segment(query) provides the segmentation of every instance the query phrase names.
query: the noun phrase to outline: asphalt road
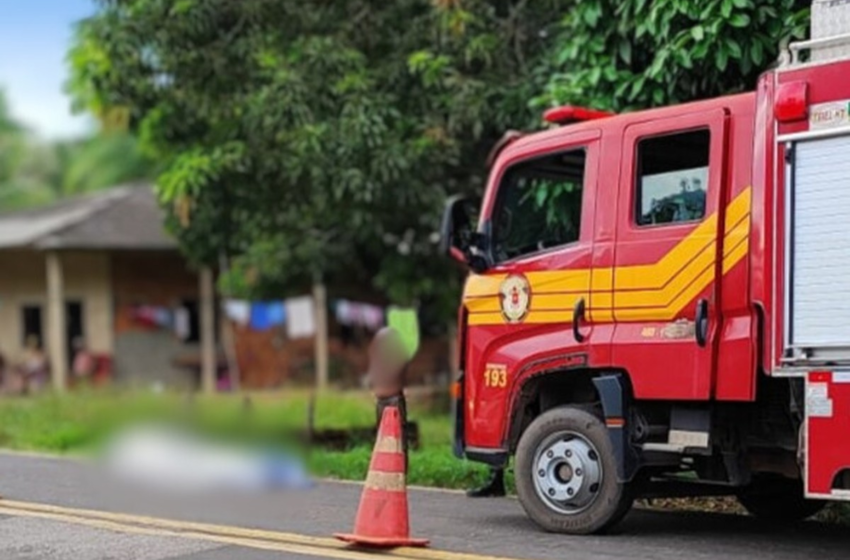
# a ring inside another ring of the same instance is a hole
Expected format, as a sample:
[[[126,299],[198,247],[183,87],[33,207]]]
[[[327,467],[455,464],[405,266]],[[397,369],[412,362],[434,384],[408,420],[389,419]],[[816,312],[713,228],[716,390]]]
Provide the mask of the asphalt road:
[[[343,548],[328,537],[334,532],[350,530],[361,490],[356,484],[322,483],[310,491],[198,496],[117,486],[89,465],[68,460],[0,454],[0,559],[178,559],[183,560],[325,558],[344,560],[369,560],[374,555]],[[514,499],[472,500],[456,493],[412,489],[409,494],[413,534],[433,540],[430,552],[402,551],[388,555],[391,560],[494,560],[485,556],[528,560],[701,559],[846,559],[850,553],[850,530],[809,522],[789,528],[773,527],[749,517],[716,514],[633,511],[612,536],[571,537],[541,533],[526,517]]]

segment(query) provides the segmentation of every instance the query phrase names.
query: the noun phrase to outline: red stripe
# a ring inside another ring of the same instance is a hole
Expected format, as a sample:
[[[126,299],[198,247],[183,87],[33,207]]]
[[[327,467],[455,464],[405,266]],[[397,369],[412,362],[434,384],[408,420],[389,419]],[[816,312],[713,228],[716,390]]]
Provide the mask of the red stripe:
[[[373,455],[370,465],[370,470],[379,471],[390,473],[404,473],[405,469],[405,464],[404,455],[400,453],[390,453],[378,452]]]

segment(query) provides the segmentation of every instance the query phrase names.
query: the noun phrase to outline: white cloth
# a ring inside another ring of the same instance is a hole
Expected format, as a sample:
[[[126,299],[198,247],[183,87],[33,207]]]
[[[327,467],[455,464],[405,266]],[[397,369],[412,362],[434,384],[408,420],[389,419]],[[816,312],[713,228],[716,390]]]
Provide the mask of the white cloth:
[[[310,296],[304,296],[286,300],[286,304],[287,332],[288,337],[292,339],[309,337],[314,336],[316,332],[315,310],[314,299]]]
[[[176,310],[174,314],[174,330],[176,335],[179,339],[184,341],[188,339],[190,335],[190,315],[188,309],[181,307]]]
[[[227,318],[238,324],[243,326],[248,324],[250,320],[251,307],[249,301],[239,300],[227,300],[225,303],[225,311]]]
[[[336,319],[341,325],[352,326],[361,326],[373,331],[379,330],[384,325],[384,312],[382,308],[369,304],[353,302],[345,300],[341,300],[337,303],[336,310]]]

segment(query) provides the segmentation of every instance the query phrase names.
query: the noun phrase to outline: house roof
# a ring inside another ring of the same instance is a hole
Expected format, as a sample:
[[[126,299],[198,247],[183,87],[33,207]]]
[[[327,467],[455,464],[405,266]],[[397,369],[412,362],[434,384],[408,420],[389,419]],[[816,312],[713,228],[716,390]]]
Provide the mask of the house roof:
[[[158,204],[151,184],[134,184],[67,199],[55,204],[29,210],[0,214],[0,249],[22,248],[47,249],[172,250],[178,248],[175,240],[164,229],[165,214]]]

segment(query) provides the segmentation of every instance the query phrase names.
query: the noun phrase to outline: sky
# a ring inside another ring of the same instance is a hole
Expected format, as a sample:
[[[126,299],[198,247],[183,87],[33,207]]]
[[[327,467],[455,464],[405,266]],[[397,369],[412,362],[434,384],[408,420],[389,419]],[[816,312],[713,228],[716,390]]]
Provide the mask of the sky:
[[[63,86],[68,74],[65,58],[72,37],[74,22],[94,13],[94,0],[0,0],[0,88],[5,91],[14,118],[42,138],[50,140],[79,137],[92,130],[91,119],[72,115],[69,98],[63,93]]]

